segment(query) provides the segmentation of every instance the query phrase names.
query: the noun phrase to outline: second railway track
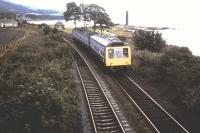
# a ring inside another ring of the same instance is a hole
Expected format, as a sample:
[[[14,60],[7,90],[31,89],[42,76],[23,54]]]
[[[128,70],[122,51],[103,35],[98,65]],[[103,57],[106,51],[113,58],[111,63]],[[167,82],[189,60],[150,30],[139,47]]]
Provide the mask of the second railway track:
[[[134,81],[133,75],[128,75],[130,74],[124,75],[126,74],[120,74],[122,75],[115,76],[120,84],[123,90],[132,101],[145,118],[150,124],[156,132],[161,133],[190,133],[174,118],[163,108],[147,93]]]

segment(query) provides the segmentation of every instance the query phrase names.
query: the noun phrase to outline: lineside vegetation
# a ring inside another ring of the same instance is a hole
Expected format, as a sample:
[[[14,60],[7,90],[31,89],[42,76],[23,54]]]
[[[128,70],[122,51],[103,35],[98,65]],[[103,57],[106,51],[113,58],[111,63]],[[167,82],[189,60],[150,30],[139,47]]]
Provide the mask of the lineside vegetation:
[[[81,132],[78,96],[76,89],[76,84],[72,75],[73,68],[72,67],[72,60],[70,54],[70,48],[65,45],[59,38],[59,35],[51,33],[40,37],[36,36],[29,40],[29,42],[19,49],[13,54],[3,61],[0,62],[0,133],[52,133]]]
[[[153,83],[159,93],[161,97],[165,97],[170,100],[170,101],[181,109],[181,112],[184,112],[184,116],[187,120],[190,126],[193,127],[192,131],[197,131],[199,121],[200,103],[200,57],[194,56],[190,50],[186,47],[181,47],[170,45],[166,45],[164,39],[163,41],[162,36],[163,35],[148,31],[140,31],[140,34],[136,31],[133,37],[133,41],[137,50],[133,50],[133,59],[135,59],[135,64],[133,64],[134,72],[141,76],[145,77]]]

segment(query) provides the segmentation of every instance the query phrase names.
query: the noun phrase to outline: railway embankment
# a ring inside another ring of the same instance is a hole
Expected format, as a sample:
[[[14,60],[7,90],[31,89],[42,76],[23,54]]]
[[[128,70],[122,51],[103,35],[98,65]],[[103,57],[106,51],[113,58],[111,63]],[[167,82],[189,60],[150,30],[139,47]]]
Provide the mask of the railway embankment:
[[[200,57],[194,56],[190,50],[186,47],[179,47],[171,45],[165,45],[156,52],[152,52],[152,50],[147,47],[141,50],[138,49],[137,45],[133,45],[136,47],[133,51],[133,62],[132,70],[128,72],[131,73],[136,77],[138,83],[145,88],[148,93],[159,101],[161,105],[162,105],[170,112],[180,121],[184,124],[187,129],[192,132],[199,132],[200,130],[198,125],[199,121],[200,103],[200,90],[199,92],[200,84]],[[144,47],[152,40],[149,40],[143,36],[143,40],[147,39],[146,40],[146,45],[144,41]]]
[[[23,43],[23,45],[17,49],[13,53],[8,55],[5,59],[0,61],[0,128],[0,132],[4,133],[7,132],[25,132],[29,133],[42,132],[58,132],[62,133],[71,132],[81,132],[80,121],[78,94],[75,81],[72,75],[73,68],[72,67],[72,60],[70,54],[70,48],[60,40],[58,35],[54,34],[46,35],[40,35],[36,33]]]
[[[135,39],[133,33],[114,28],[112,30],[117,36],[126,41],[130,44],[132,44],[133,63],[131,71],[127,71],[135,76],[134,77],[138,84],[154,98],[166,109],[182,123],[183,123],[188,130],[192,132],[199,132],[200,130],[198,125],[199,121],[200,103],[200,90],[199,92],[200,84],[200,57],[192,55],[192,52],[186,47],[180,47],[173,45],[167,45],[163,39],[161,34],[156,37],[156,33],[141,31],[138,35],[138,31]],[[165,44],[160,47],[159,42],[163,43]]]

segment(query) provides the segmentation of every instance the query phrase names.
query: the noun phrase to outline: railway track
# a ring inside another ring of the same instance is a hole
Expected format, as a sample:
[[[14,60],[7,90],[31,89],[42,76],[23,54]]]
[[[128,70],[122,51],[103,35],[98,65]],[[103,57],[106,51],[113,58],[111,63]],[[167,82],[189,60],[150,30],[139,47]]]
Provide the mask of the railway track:
[[[149,95],[134,81],[133,76],[134,75],[129,75],[121,74],[114,77],[118,77],[117,79],[121,86],[121,87],[126,94],[131,100],[145,118],[150,124],[156,132],[161,133],[189,133],[184,127],[164,109]]]
[[[116,133],[125,133],[125,130],[121,124],[111,104],[101,86],[100,83],[94,74],[92,70],[89,66],[88,64],[82,56],[78,54],[78,52],[77,50],[74,54],[73,58],[75,62],[75,65],[77,69],[82,85],[84,90],[91,117],[92,123],[94,128],[94,132],[97,133],[111,133],[109,132]],[[69,41],[73,41],[70,37],[66,37]],[[67,41],[66,38],[65,41]]]
[[[189,133],[183,126],[164,109],[150,96],[135,82],[133,78],[135,76],[131,75],[119,74],[114,73],[113,76],[114,77],[116,78],[119,83],[121,87],[125,93],[131,100],[136,107],[137,107],[140,112],[149,123],[155,131],[155,132],[162,133]],[[90,86],[94,86],[96,85],[92,85]]]

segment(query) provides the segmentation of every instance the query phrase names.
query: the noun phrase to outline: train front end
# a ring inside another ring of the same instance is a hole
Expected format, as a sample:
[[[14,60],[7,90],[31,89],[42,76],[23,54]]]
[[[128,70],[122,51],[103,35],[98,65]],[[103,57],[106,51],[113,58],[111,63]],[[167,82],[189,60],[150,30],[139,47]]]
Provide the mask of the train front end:
[[[124,46],[116,46],[106,47],[105,56],[105,66],[110,67],[121,67],[130,66],[131,64],[131,46],[126,45]]]

